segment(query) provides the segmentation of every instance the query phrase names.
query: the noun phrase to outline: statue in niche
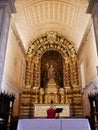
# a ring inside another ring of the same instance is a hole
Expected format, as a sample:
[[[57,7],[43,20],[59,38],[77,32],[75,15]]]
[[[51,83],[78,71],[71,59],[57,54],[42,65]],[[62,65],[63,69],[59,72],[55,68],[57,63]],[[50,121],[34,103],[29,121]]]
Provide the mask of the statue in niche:
[[[53,50],[48,50],[50,51],[45,52],[42,57],[41,62],[41,75],[40,75],[41,77],[40,82],[40,86],[44,88],[46,86],[50,79],[54,80],[59,87],[63,87],[63,61],[62,57],[58,52]]]
[[[48,76],[49,80],[50,80],[55,78],[55,72],[54,67],[51,63],[48,69]]]
[[[47,81],[51,80],[55,80],[56,83],[59,87],[60,85],[59,81],[60,82],[61,81],[60,76],[57,70],[57,68],[54,68],[57,66],[56,63],[55,64],[52,60],[51,62],[47,62],[46,65],[47,70],[46,73],[47,71],[47,76],[45,78],[49,79]]]

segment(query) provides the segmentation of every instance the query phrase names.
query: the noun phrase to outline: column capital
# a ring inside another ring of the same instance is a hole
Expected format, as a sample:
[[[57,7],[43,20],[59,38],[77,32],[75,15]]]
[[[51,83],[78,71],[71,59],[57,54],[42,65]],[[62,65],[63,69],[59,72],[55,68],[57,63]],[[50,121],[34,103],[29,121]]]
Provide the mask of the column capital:
[[[11,13],[15,13],[16,11],[14,4],[15,0],[0,0],[0,7],[2,7],[9,6]]]
[[[98,9],[98,0],[90,0],[89,3],[87,10],[87,13],[93,14],[95,11],[97,7]]]

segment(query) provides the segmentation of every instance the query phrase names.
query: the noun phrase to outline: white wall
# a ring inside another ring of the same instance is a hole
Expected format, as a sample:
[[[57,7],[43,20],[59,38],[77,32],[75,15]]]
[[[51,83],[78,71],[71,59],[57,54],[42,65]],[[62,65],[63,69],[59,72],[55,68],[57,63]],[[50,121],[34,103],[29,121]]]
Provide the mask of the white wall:
[[[83,89],[86,85],[85,78],[84,65],[85,64],[81,63],[80,67],[81,73],[81,77],[82,87]]]
[[[23,92],[21,91],[23,86],[25,67],[25,62],[24,55],[20,47],[19,42],[19,38],[18,40],[12,28],[11,26],[10,28],[8,40],[6,55],[4,70],[2,85],[2,91],[8,92],[10,95],[11,93],[15,94],[15,99],[16,97],[14,104],[14,115],[18,115],[19,109],[19,93]]]
[[[83,101],[84,115],[89,115],[90,113],[90,108],[88,99],[88,95],[90,92],[91,94],[94,86],[94,84],[90,83],[96,78],[97,74],[96,66],[98,66],[98,61],[96,47],[94,32],[93,25],[92,25],[91,29],[87,37],[85,44],[83,48],[82,53],[80,57],[81,65],[79,65],[84,67],[80,67],[81,71],[81,76],[82,80],[81,78],[82,84],[82,88],[84,88],[82,92],[83,92]],[[85,77],[82,76],[84,75]],[[85,83],[85,87],[84,85]]]

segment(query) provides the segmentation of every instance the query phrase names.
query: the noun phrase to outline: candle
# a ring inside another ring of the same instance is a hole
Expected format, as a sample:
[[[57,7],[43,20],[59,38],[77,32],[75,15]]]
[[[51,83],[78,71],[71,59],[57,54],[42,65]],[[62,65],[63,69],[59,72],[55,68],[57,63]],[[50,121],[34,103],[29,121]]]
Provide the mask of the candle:
[[[12,106],[12,101],[10,101],[10,109]]]
[[[93,107],[95,107],[95,101],[93,101]]]
[[[9,124],[11,120],[11,117],[9,115],[8,122]]]

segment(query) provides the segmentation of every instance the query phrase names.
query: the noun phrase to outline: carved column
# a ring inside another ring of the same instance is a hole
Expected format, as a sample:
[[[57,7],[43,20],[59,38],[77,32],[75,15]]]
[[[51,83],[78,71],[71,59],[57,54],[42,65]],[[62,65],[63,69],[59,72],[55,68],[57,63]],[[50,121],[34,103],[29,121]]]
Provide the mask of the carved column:
[[[6,48],[7,44],[8,34],[10,22],[12,12],[13,13],[15,13],[15,9],[14,4],[15,0],[0,0],[0,92],[1,90],[1,86],[3,74],[4,65],[5,59]]]
[[[42,88],[40,88],[39,93],[39,103],[42,104],[43,102],[44,89]]]
[[[93,21],[95,33],[96,40],[97,54],[98,57],[98,0],[90,0],[89,5],[87,11],[89,13],[91,13]]]
[[[25,88],[31,88],[32,84],[32,57],[28,55],[26,55],[26,67],[25,80]]]
[[[64,104],[64,88],[60,88],[59,92],[60,91],[61,100],[60,101],[61,104]]]

